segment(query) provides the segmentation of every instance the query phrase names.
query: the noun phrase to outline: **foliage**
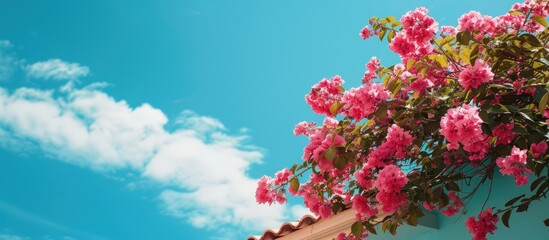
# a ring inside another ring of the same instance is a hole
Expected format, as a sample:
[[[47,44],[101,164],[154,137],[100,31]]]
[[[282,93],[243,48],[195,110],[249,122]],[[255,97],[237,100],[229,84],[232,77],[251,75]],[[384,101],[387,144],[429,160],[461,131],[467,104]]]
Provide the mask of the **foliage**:
[[[489,208],[479,214],[477,222],[473,216],[467,220],[467,226],[476,239],[483,239],[487,233],[492,234],[499,219],[507,226],[512,211],[522,212],[527,210],[531,202],[545,197],[549,189],[549,157],[547,149],[549,114],[549,58],[548,1],[528,0],[513,6],[510,12],[498,17],[484,16],[477,12],[471,12],[460,17],[458,27],[439,26],[425,8],[419,8],[404,15],[399,21],[394,17],[372,18],[369,25],[359,32],[364,39],[374,36],[389,43],[389,48],[400,56],[401,63],[383,68],[375,57],[369,62],[361,86],[345,90],[342,78],[338,76],[318,82],[305,97],[314,112],[327,116],[322,125],[304,122],[297,125],[293,133],[307,136],[311,142],[304,149],[303,162],[276,174],[274,180],[264,175],[255,194],[259,203],[285,202],[286,186],[292,194],[302,196],[306,205],[312,212],[326,218],[350,205],[359,213],[350,235],[339,235],[343,239],[355,239],[376,232],[374,225],[381,225],[381,229],[396,234],[396,229],[404,223],[415,226],[425,210],[432,211],[436,209],[446,215],[463,214],[464,202],[475,194],[479,186],[492,181],[494,174],[512,175],[517,185],[530,184],[531,192],[511,199],[503,206],[493,209]]]

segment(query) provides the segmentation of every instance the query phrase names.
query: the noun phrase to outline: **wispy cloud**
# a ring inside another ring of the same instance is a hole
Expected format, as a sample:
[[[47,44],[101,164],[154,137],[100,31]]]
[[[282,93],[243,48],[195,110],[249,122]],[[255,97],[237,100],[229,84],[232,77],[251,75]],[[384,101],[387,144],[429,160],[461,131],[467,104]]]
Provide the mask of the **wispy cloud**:
[[[183,111],[181,115],[173,121],[178,128],[172,131],[165,130],[169,120],[161,110],[145,103],[134,108],[123,100],[118,100],[96,87],[88,87],[78,88],[71,86],[60,91],[31,88],[21,88],[11,91],[0,87],[0,133],[7,139],[34,143],[40,150],[66,162],[89,168],[99,172],[108,173],[129,169],[139,174],[142,180],[151,181],[164,187],[158,198],[166,214],[185,219],[195,227],[211,229],[228,234],[238,231],[256,231],[263,228],[277,226],[291,212],[289,207],[277,205],[269,206],[255,204],[254,193],[257,179],[250,177],[248,171],[252,165],[261,161],[263,154],[257,147],[246,143],[249,137],[242,134],[230,135],[219,119],[199,115],[189,110]],[[54,78],[58,70],[33,75],[44,78]],[[49,69],[46,63],[40,63],[36,69]],[[60,74],[56,79],[67,78],[69,74]],[[67,64],[57,58],[54,62]]]
[[[76,236],[80,236],[87,239],[98,240],[106,240],[106,238],[100,237],[86,232],[71,228],[61,224],[52,221],[19,208],[16,206],[0,200],[0,212],[15,218],[33,225],[44,227],[66,234],[68,234]],[[13,235],[0,234],[0,240],[16,240],[29,239],[27,238],[23,238],[19,236]]]
[[[10,78],[13,74],[15,61],[14,57],[11,53],[11,48],[12,50],[13,46],[10,41],[6,40],[0,40],[0,81],[6,80]]]
[[[80,65],[79,63],[71,63],[63,61],[59,59],[50,59],[48,60],[34,63],[25,67],[26,72],[28,76],[35,78],[47,79],[62,80],[72,80],[87,76],[90,72],[89,67]]]
[[[25,240],[29,238],[24,238],[16,235],[0,234],[0,240]]]

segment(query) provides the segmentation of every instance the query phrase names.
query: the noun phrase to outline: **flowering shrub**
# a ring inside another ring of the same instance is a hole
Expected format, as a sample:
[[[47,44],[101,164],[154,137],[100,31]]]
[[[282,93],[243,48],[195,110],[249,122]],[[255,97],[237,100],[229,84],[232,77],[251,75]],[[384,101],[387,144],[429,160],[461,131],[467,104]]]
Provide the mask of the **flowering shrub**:
[[[475,239],[485,239],[487,234],[493,234],[499,219],[507,226],[512,211],[525,212],[532,201],[544,198],[549,191],[549,157],[548,153],[549,93],[549,32],[546,18],[549,13],[549,0],[528,0],[513,5],[509,12],[496,18],[472,11],[459,18],[457,27],[439,25],[428,13],[427,8],[418,8],[405,14],[399,21],[395,17],[373,18],[358,34],[364,39],[376,36],[389,42],[389,49],[399,55],[401,62],[389,67],[383,67],[375,56],[370,60],[360,86],[345,90],[341,76],[320,80],[305,97],[313,111],[326,117],[322,125],[305,122],[299,123],[294,130],[294,134],[307,136],[310,142],[304,149],[303,162],[277,173],[274,179],[265,176],[259,181],[256,197],[259,203],[286,203],[285,192],[304,197],[304,204],[314,213],[326,219],[349,205],[358,212],[350,235],[342,234],[337,239],[359,239],[376,232],[375,224],[395,235],[397,227],[405,223],[415,226],[424,211],[437,210],[446,215],[464,214],[464,202],[473,195],[480,185],[492,180],[494,174],[513,175],[516,185],[530,184],[530,193],[515,197],[499,208],[488,208],[477,217],[470,217],[465,224]],[[466,185],[468,193],[460,187]],[[544,223],[549,226],[549,219]]]

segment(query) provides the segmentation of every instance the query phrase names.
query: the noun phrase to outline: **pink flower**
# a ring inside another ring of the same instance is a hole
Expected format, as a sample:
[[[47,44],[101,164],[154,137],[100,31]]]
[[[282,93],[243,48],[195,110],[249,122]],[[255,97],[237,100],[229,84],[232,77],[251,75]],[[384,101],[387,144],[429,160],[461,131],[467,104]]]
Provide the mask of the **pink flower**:
[[[481,59],[476,59],[474,66],[468,66],[462,70],[459,74],[458,81],[465,89],[473,88],[474,89],[479,88],[480,84],[488,82],[493,79],[494,75],[491,70],[491,67],[487,64]]]
[[[407,37],[411,38],[413,42],[422,43],[427,42],[435,36],[435,32],[437,31],[438,23],[435,22],[433,18],[427,16],[428,11],[426,8],[420,7],[414,11],[410,11],[405,14],[400,20],[403,26],[403,29]]]
[[[378,190],[388,192],[400,192],[403,187],[405,186],[408,181],[406,175],[398,166],[394,165],[389,165],[385,167],[379,172],[378,177],[375,181],[375,185]]]
[[[359,33],[360,36],[365,40],[372,36],[372,34],[368,26],[365,26]]]
[[[314,132],[314,128],[316,124],[317,123],[313,122],[308,123],[304,121],[299,123],[295,126],[295,127],[293,131],[294,135],[298,136],[299,135],[303,135],[308,136]]]
[[[362,83],[366,84],[370,82],[374,79],[376,78],[376,72],[381,68],[380,61],[378,58],[374,57],[372,57],[368,63],[367,62],[366,67],[368,70],[366,71],[362,80]]]
[[[327,129],[322,129],[310,135],[309,138],[310,143],[304,148],[303,160],[307,160],[311,159],[315,161],[318,165],[319,169],[324,172],[329,172],[334,168],[333,161],[326,159],[324,155],[327,149],[333,147],[342,146],[345,144],[345,140],[342,136],[329,133]]]
[[[305,206],[313,213],[322,217],[323,218],[327,218],[331,217],[332,213],[332,206],[331,202],[327,199],[323,198],[321,199],[318,195],[312,184],[309,182],[301,185],[299,195],[303,196]]]
[[[442,210],[441,213],[447,216],[452,216],[457,213],[460,212],[461,209],[464,205],[460,198],[457,196],[455,192],[450,192],[449,195],[449,200],[452,202],[445,208],[447,209]]]
[[[334,103],[340,101],[342,91],[341,86],[344,82],[344,81],[340,76],[336,76],[330,79],[323,79],[318,83],[313,86],[310,93],[305,96],[306,102],[312,107],[313,111],[319,114],[324,114],[330,117],[336,115],[331,113],[330,108]]]
[[[543,157],[543,155],[547,152],[548,146],[547,142],[543,141],[541,142],[532,144],[530,147],[530,150],[536,159],[537,158]]]
[[[361,237],[359,238],[358,238],[351,233],[345,234],[346,233],[341,233],[338,235],[336,240],[359,240],[364,239],[368,237],[369,233],[366,229],[363,229],[363,233]]]
[[[382,210],[384,213],[391,214],[395,212],[400,207],[405,204],[406,204],[407,194],[403,192],[402,193],[398,192],[388,192],[382,191],[378,193],[377,192],[376,198],[382,205]]]
[[[358,194],[354,196],[352,200],[353,204],[353,208],[358,211],[359,218],[358,220],[365,218],[367,219],[372,216],[376,215],[378,212],[377,207],[376,209],[375,204],[371,204],[365,197],[359,194]]]
[[[379,172],[378,177],[375,181],[375,186],[379,191],[376,196],[376,198],[382,205],[382,210],[386,213],[392,213],[398,209],[398,208],[406,203],[407,193],[401,193],[401,189],[405,186],[408,181],[408,179],[403,171],[401,171],[399,167],[395,165],[388,165]]]
[[[513,175],[515,179],[515,182],[518,186],[526,184],[528,180],[526,174],[533,172],[527,168],[526,164],[527,156],[526,154],[527,150],[522,150],[514,146],[513,147],[510,155],[504,158],[499,157],[496,161],[497,165],[500,169],[500,173],[503,175]]]
[[[451,26],[443,26],[441,27],[441,31],[440,33],[441,37],[451,36],[455,36],[457,33],[457,29],[455,27]]]
[[[414,139],[410,134],[409,131],[404,131],[402,128],[395,124],[393,124],[388,128],[387,139],[385,144],[390,145],[388,146],[396,151],[395,157],[397,158],[401,158],[405,157],[406,153],[406,149],[411,145]]]
[[[396,32],[395,36],[389,45],[389,48],[394,52],[398,54],[402,57],[407,56],[414,54],[417,48],[415,44],[408,39],[406,34],[403,32]]]
[[[361,187],[365,189],[369,189],[373,188],[374,184],[373,177],[370,170],[365,168],[362,169],[357,171],[356,171],[354,175],[357,182]]]
[[[434,206],[428,202],[426,201],[424,201],[423,204],[424,208],[430,211],[433,211],[435,207],[436,206]]]
[[[277,202],[281,204],[283,204],[288,201],[287,200],[282,194],[281,192],[277,192],[276,189],[272,188],[273,180],[267,176],[263,176],[258,182],[258,188],[257,186],[255,197],[256,197],[256,201],[261,204],[265,203],[269,203],[270,206],[273,202]]]
[[[501,123],[492,130],[493,135],[497,137],[497,139],[495,143],[496,146],[502,144],[510,144],[515,137],[515,133],[513,132],[514,124],[512,123],[504,124],[506,123]]]
[[[291,177],[293,175],[286,167],[275,174],[275,178],[273,183],[275,186],[279,186],[288,182],[290,176]]]
[[[445,137],[448,142],[447,147],[449,149],[458,149],[460,142],[463,146],[464,150],[468,152],[471,161],[482,159],[490,147],[486,141],[487,137],[482,131],[481,126],[482,122],[483,122],[479,115],[478,108],[464,104],[460,107],[449,109],[447,113],[442,118],[440,124],[441,128],[440,133]]]
[[[380,60],[376,57],[372,57],[366,65],[366,68],[370,71],[374,72],[378,71],[381,66]]]
[[[473,217],[468,218],[465,223],[467,228],[470,233],[474,234],[473,240],[487,240],[486,236],[488,233],[493,234],[496,229],[497,229],[496,224],[500,219],[492,214],[492,209],[490,208],[479,214],[478,221]]]
[[[390,93],[383,88],[382,84],[378,83],[371,83],[358,87],[360,88],[352,88],[345,92],[341,101],[342,104],[344,104],[343,109],[343,114],[349,116],[353,118],[358,122],[372,113],[377,109],[377,105],[382,101],[390,97]]]

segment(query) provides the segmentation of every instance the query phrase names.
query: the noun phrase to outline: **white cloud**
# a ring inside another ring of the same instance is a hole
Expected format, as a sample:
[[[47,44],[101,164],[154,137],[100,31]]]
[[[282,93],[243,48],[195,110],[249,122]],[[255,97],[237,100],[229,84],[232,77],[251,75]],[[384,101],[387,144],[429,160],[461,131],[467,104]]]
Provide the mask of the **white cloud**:
[[[49,229],[72,235],[80,236],[86,239],[95,240],[103,240],[107,239],[93,234],[69,227],[64,225],[44,218],[36,215],[27,211],[16,206],[0,200],[0,212],[4,215],[8,215],[14,218],[27,223],[31,225],[38,226]],[[26,237],[22,239],[22,237],[10,234],[0,234],[0,240],[9,240],[30,239]],[[43,237],[51,239],[48,235]]]
[[[13,235],[4,234],[0,234],[0,240],[20,240],[29,239],[27,238],[23,238],[19,236]]]
[[[79,63],[71,63],[63,61],[59,59],[48,59],[50,60],[35,63],[27,66],[25,68],[27,75],[34,78],[50,79],[59,80],[72,80],[87,76],[89,73],[89,67],[80,65]]]
[[[254,194],[257,179],[252,178],[247,174],[251,165],[260,162],[263,157],[262,152],[253,146],[245,144],[246,136],[233,136],[226,134],[224,125],[218,119],[199,115],[190,111],[185,111],[176,119],[179,129],[170,132],[165,129],[168,120],[162,111],[147,104],[132,108],[124,101],[118,101],[94,86],[77,89],[72,87],[59,91],[28,88],[20,88],[10,92],[0,87],[0,135],[2,140],[23,139],[36,145],[44,152],[69,163],[91,168],[96,171],[112,173],[122,169],[130,169],[139,174],[142,180],[152,181],[166,188],[158,195],[165,213],[185,219],[195,227],[219,230],[228,235],[232,231],[244,231],[248,234],[260,232],[264,228],[277,227],[283,221],[290,220],[284,216],[292,216],[290,209],[286,206],[275,205],[269,206],[256,204]],[[219,224],[233,228],[219,228]]]
[[[11,50],[13,46],[10,41],[6,40],[0,40],[0,81],[6,80],[10,78],[12,75],[14,71],[15,60],[12,54],[10,54],[10,50]]]

